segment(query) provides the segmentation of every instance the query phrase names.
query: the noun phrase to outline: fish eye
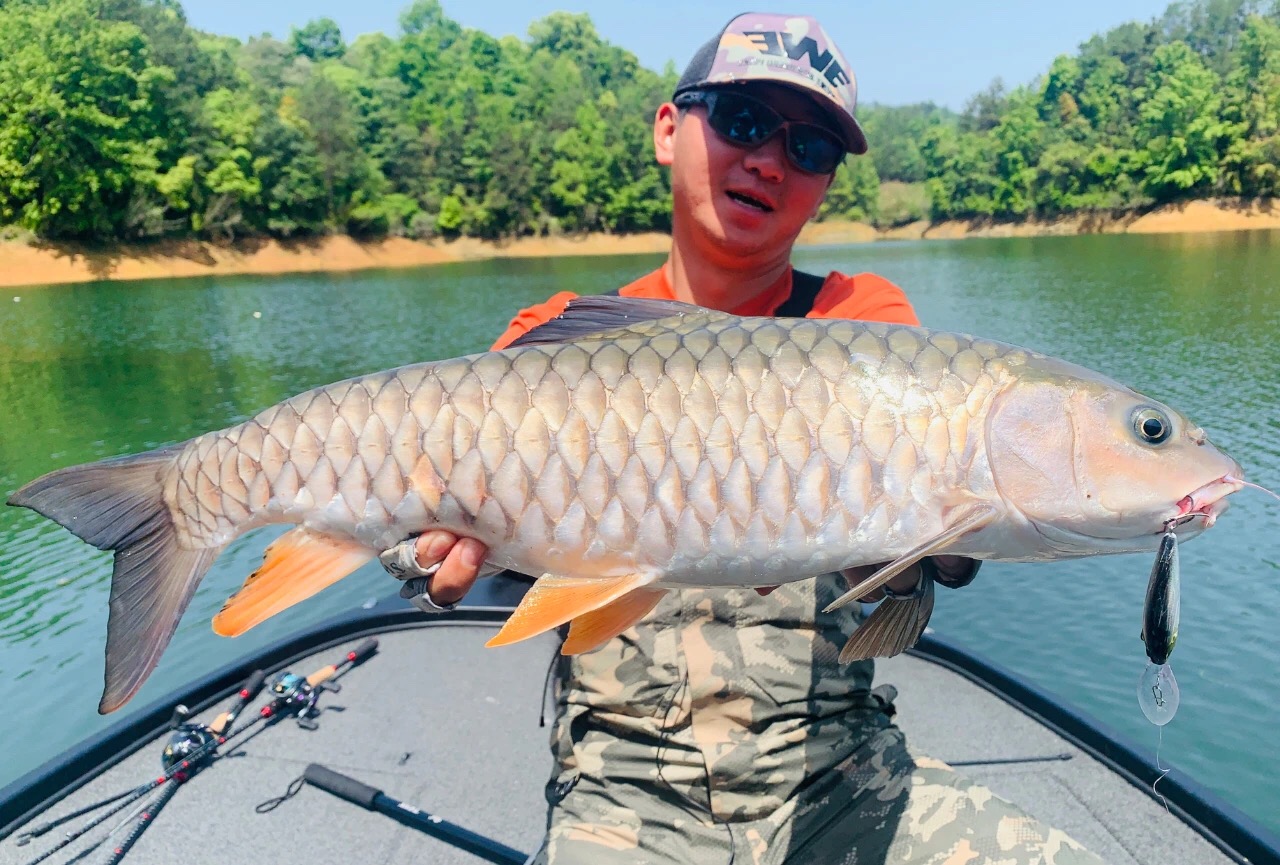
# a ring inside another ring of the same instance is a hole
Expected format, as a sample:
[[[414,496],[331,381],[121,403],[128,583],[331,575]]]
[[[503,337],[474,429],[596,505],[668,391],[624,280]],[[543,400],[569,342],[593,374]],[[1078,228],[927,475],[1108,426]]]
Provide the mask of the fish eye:
[[[1133,427],[1139,438],[1149,444],[1160,444],[1167,440],[1172,433],[1172,423],[1166,414],[1157,409],[1149,407],[1144,407],[1135,411],[1133,417]]]

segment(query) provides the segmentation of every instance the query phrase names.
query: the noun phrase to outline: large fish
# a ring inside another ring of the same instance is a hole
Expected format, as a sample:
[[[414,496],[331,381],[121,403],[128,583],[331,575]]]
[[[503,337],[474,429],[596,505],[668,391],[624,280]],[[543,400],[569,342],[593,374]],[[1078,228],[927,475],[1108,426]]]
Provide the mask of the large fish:
[[[61,469],[27,484],[9,499],[55,520],[97,548],[115,550],[102,713],[117,709],[135,693],[157,662],[205,571],[231,540],[253,527],[279,522],[299,524],[268,546],[263,563],[213,620],[218,634],[236,635],[338,580],[404,538],[437,527],[484,541],[491,566],[542,575],[492,644],[512,642],[571,621],[565,652],[583,652],[622,632],[675,586],[768,586],[850,566],[895,561],[858,589],[868,592],[925,555],[945,553],[1002,561],[1034,561],[1155,549],[1169,520],[1201,516],[1177,527],[1183,537],[1202,531],[1226,507],[1222,497],[1240,488],[1240,468],[1180,414],[1091,371],[1016,347],[958,334],[847,320],[742,318],[667,301],[589,297],[505,350],[399,368],[309,390],[235,426],[155,451]],[[933,604],[929,593],[917,600],[885,602],[855,636],[846,657],[898,652],[918,639]]]

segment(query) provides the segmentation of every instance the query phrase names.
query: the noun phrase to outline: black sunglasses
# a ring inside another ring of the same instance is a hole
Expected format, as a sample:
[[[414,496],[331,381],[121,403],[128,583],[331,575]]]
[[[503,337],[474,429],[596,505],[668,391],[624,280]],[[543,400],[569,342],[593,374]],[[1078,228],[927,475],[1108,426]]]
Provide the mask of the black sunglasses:
[[[728,142],[739,147],[754,148],[763,144],[780,130],[784,130],[787,160],[798,170],[815,174],[831,174],[838,168],[847,151],[840,138],[828,129],[813,123],[786,119],[769,105],[747,95],[720,90],[686,92],[676,97],[674,104],[680,109],[700,104],[707,107],[707,122],[715,132]]]

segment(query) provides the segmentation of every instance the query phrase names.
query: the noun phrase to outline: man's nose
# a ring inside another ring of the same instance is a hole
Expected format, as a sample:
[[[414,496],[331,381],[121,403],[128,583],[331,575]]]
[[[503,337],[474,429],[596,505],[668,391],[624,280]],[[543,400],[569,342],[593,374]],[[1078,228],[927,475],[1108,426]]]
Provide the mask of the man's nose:
[[[744,157],[743,163],[746,168],[766,181],[779,182],[785,177],[786,167],[785,144],[785,132],[780,131],[759,146],[747,152]]]

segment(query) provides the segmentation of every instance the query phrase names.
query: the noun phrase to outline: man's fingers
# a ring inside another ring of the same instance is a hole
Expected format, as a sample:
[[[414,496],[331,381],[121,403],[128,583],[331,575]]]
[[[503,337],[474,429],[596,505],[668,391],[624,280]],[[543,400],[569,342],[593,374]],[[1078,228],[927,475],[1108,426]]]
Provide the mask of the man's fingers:
[[[887,588],[898,594],[908,594],[919,585],[922,575],[922,571],[919,565],[913,565],[887,583]],[[842,574],[852,589],[884,567],[887,563],[851,567],[843,570]],[[884,599],[885,593],[882,587],[859,598],[859,602],[874,603]]]
[[[440,563],[457,543],[458,537],[449,532],[436,530],[423,533],[417,537],[415,545],[417,564],[424,569]]]
[[[475,582],[487,554],[487,547],[479,541],[471,538],[462,538],[457,540],[448,551],[430,582],[431,597],[437,604],[448,605],[460,600]]]

